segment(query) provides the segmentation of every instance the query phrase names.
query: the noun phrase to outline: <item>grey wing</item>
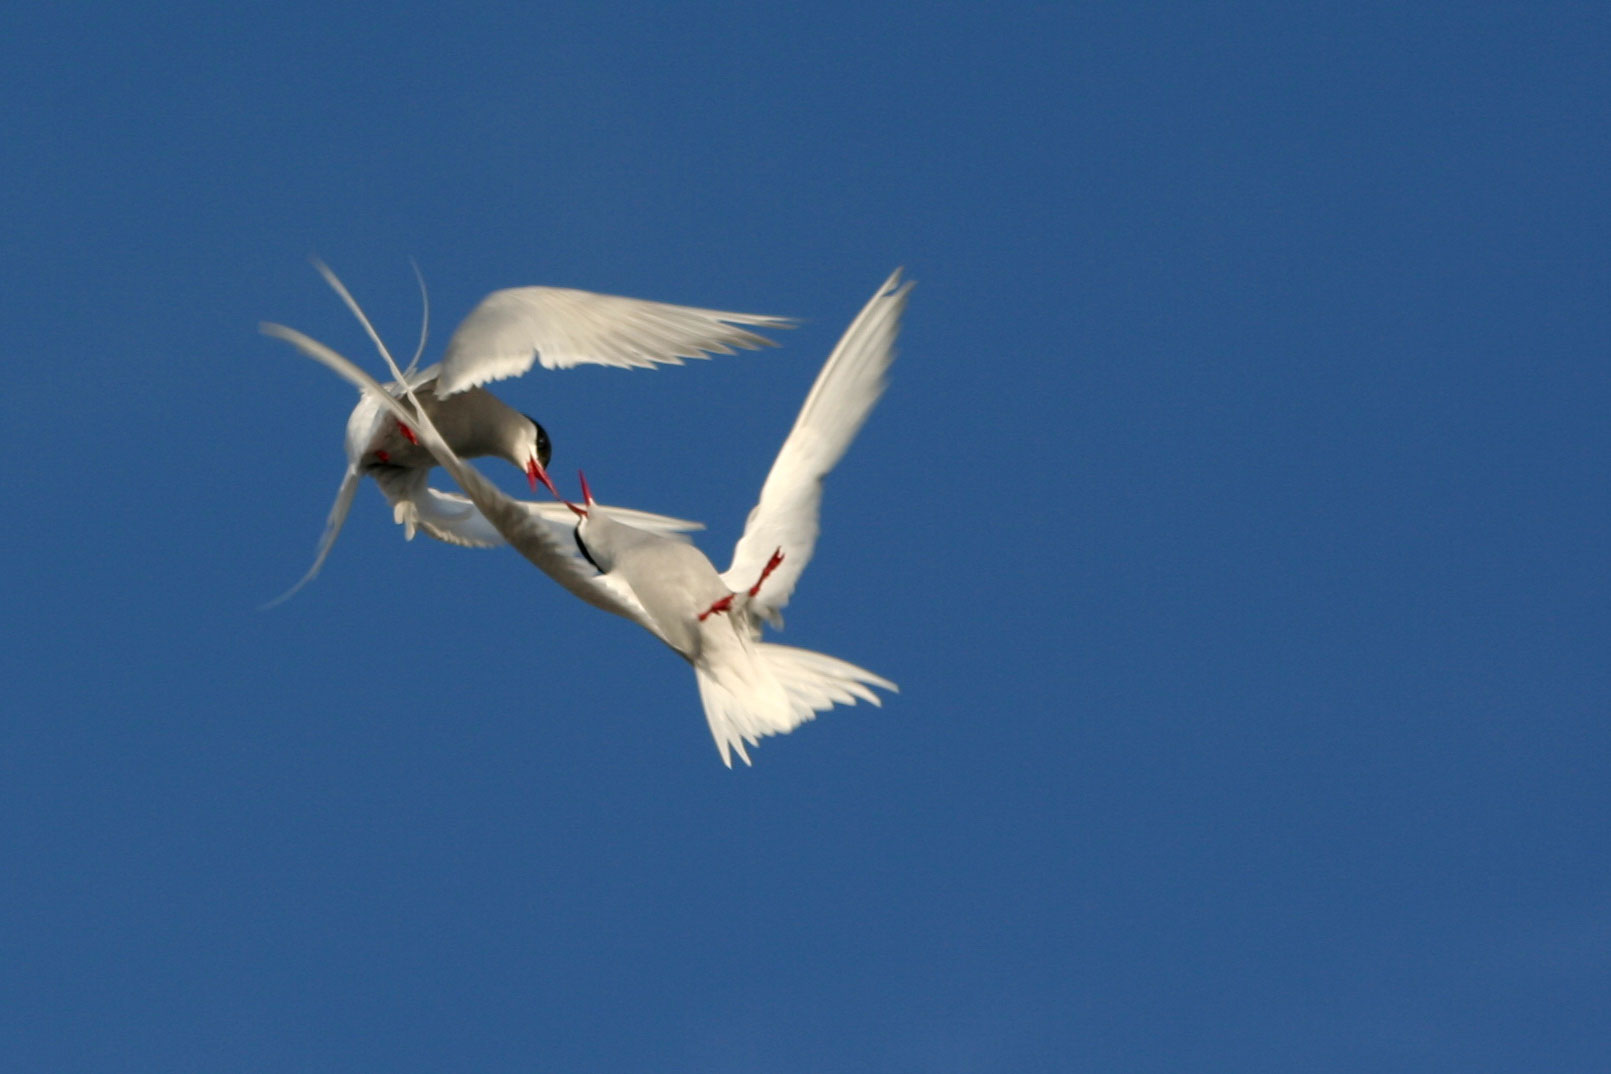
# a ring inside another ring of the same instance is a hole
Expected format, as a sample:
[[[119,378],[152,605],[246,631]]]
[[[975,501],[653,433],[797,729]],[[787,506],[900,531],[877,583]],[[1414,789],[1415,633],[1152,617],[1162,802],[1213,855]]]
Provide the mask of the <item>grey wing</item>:
[[[620,588],[600,583],[596,573],[550,533],[549,529],[475,470],[456,456],[423,413],[415,413],[392,397],[377,381],[333,350],[295,330],[280,325],[264,323],[260,330],[288,343],[368,393],[401,420],[411,424],[436,459],[454,477],[469,498],[503,538],[533,564],[579,598],[596,607],[631,620],[653,631],[653,625],[637,601],[624,598]]]
[[[499,290],[485,297],[457,328],[446,347],[435,391],[442,398],[476,385],[525,373],[536,362],[551,370],[592,363],[620,367],[647,367],[659,364],[681,364],[683,360],[775,345],[773,341],[741,326],[779,329],[793,327],[793,319],[704,309],[570,289],[538,286]]]
[[[261,607],[265,610],[287,601],[318,575],[338,536],[350,511],[358,485],[361,481],[361,474],[353,467],[349,465],[327,518],[316,552],[316,558],[304,576],[287,591]]]
[[[901,271],[895,270],[856,317],[826,361],[764,483],[758,503],[749,516],[723,581],[735,592],[753,587],[775,550],[782,550],[783,560],[767,578],[748,608],[775,626],[782,626],[781,614],[813,553],[820,526],[819,518],[824,476],[838,463],[887,386],[887,371],[896,354],[894,344],[912,284],[900,282]]]
[[[420,529],[436,539],[467,547],[496,547],[506,543],[503,537],[466,496],[425,486],[413,499]],[[576,518],[563,503],[517,500],[521,507],[536,520],[546,525],[562,545],[575,545],[571,537]],[[627,508],[609,508],[617,517],[641,528],[666,536],[675,536],[705,528],[702,523]]]
[[[706,529],[703,523],[645,511],[595,502],[596,506],[606,511],[617,521],[662,537],[671,537],[687,541],[685,534]],[[563,523],[568,534],[574,528],[574,517],[567,506],[561,503],[524,501],[527,510],[555,523]]]

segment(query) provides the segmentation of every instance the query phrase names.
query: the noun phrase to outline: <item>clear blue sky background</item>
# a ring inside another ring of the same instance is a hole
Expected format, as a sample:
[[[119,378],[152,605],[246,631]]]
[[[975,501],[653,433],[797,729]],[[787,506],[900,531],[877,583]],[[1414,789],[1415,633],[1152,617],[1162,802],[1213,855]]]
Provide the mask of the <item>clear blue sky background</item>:
[[[1591,1070],[1611,1056],[1611,590],[1607,551],[1611,446],[1611,17],[1603,4],[397,5],[386,11],[293,4],[10,7],[0,21],[7,533],[0,768],[0,1051],[16,1071],[1373,1071]],[[886,707],[834,710],[729,773],[715,757],[688,667],[638,629],[582,606],[511,554],[404,541],[369,487],[322,577],[286,607],[257,611],[305,569],[340,473],[349,388],[255,330],[262,318],[291,323],[374,367],[361,333],[305,263],[315,251],[333,264],[404,352],[418,329],[411,256],[430,282],[436,345],[486,291],[539,282],[807,318],[782,349],[646,374],[596,369],[530,375],[503,393],[549,425],[561,475],[585,465],[602,498],[708,520],[707,549],[723,563],[774,452],[837,333],[896,264],[918,279],[891,390],[829,485],[824,535],[781,640],[845,656],[901,683]]]

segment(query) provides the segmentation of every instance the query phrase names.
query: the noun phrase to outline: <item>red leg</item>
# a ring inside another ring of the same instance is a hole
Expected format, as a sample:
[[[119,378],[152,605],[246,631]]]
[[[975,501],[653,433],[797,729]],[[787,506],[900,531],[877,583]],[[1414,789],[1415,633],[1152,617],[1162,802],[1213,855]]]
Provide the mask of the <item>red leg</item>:
[[[756,582],[748,591],[750,598],[756,596],[765,580],[785,560],[781,548],[777,548],[769,559]],[[730,593],[714,603],[697,617],[701,622],[713,614],[730,611],[732,602],[736,594]]]
[[[747,592],[750,597],[756,596],[765,580],[785,559],[780,547],[774,551],[763,569],[757,581]]]
[[[399,419],[396,423],[401,434],[412,444],[417,446],[419,442],[413,430],[406,424]]]
[[[705,611],[699,614],[697,618],[701,622],[711,615],[716,613],[729,611],[735,594],[729,594],[712,603],[712,605]]]

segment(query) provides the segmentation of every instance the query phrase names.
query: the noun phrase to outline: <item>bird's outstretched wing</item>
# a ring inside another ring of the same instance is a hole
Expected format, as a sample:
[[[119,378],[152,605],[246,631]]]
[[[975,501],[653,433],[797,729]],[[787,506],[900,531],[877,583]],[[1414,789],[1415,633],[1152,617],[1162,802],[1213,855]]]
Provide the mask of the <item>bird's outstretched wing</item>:
[[[412,497],[418,526],[433,538],[461,546],[484,548],[501,546],[507,541],[467,497],[460,493],[446,492],[426,486]],[[614,516],[630,525],[662,536],[675,537],[706,528],[703,523],[622,507],[608,507]],[[535,519],[547,525],[561,543],[574,544],[571,537],[576,518],[563,503],[548,501],[516,500],[518,504]]]
[[[484,298],[456,329],[447,345],[435,391],[441,398],[486,382],[521,375],[536,362],[552,370],[590,363],[622,367],[647,367],[659,364],[681,364],[682,360],[776,345],[773,341],[742,326],[778,329],[794,327],[793,319],[703,309],[564,288],[534,286],[495,291]]]
[[[723,581],[735,592],[753,587],[776,549],[784,556],[749,604],[750,610],[775,626],[782,626],[781,612],[811,558],[818,533],[823,478],[837,464],[887,386],[887,371],[895,356],[894,343],[912,284],[901,282],[898,268],[854,319],[824,365],[766,479],[757,505],[751,512]]]
[[[385,388],[357,366],[328,347],[295,330],[269,322],[259,326],[265,334],[283,340],[369,394],[398,419],[410,424],[436,459],[454,477],[469,498],[503,538],[533,564],[579,598],[599,608],[654,630],[641,605],[621,588],[603,583],[591,566],[586,563],[539,518],[526,511],[521,501],[510,498],[452,451],[425,414],[393,398]]]

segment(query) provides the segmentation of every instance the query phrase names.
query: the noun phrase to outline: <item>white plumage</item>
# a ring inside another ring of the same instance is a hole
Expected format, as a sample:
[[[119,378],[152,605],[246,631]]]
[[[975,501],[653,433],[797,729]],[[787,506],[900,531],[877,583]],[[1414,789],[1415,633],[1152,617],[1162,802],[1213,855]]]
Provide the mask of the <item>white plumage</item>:
[[[460,459],[432,426],[428,414],[412,413],[354,365],[321,344],[285,326],[263,325],[264,332],[285,340],[365,390],[400,421],[418,421],[421,442],[446,467],[497,532],[531,562],[584,601],[640,624],[692,664],[709,726],[725,764],[735,751],[748,764],[747,748],[764,736],[785,733],[834,704],[881,703],[873,688],[896,690],[894,683],[836,657],[761,641],[761,621],[776,623],[815,547],[823,477],[840,459],[882,393],[911,283],[901,284],[899,270],[884,283],[851,324],[825,364],[772,467],[727,571],[719,573],[703,554],[680,536],[645,529],[587,496],[573,542],[567,542]]]
[[[594,363],[629,368],[681,363],[683,359],[776,345],[771,340],[736,325],[786,329],[795,323],[789,318],[725,312],[562,288],[536,286],[495,291],[484,298],[454,331],[441,362],[416,372],[419,352],[406,371],[399,372],[375,329],[347,289],[327,266],[315,259],[315,267],[355,315],[398,378],[384,387],[393,398],[402,396],[405,380],[439,433],[460,459],[486,455],[504,459],[536,480],[533,464],[546,465],[550,451],[546,433],[534,419],[511,408],[479,384],[524,373],[537,361],[550,370]],[[409,540],[419,531],[444,542],[482,548],[504,542],[467,499],[431,488],[427,477],[437,460],[413,441],[378,400],[363,392],[347,421],[345,442],[347,466],[309,571],[269,606],[288,600],[319,573],[343,526],[363,477],[374,477]],[[702,528],[701,524],[633,511],[634,522],[662,533]],[[563,523],[565,509],[547,503],[527,505],[538,516]]]
[[[687,307],[565,288],[534,286],[495,291],[484,298],[456,329],[445,350],[435,392],[443,398],[477,385],[523,374],[536,362],[549,369],[563,369],[585,363],[629,368],[681,363],[685,359],[776,345],[772,340],[737,326],[790,328],[793,319]]]

